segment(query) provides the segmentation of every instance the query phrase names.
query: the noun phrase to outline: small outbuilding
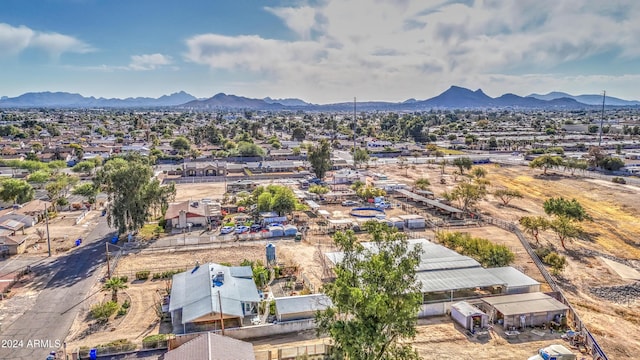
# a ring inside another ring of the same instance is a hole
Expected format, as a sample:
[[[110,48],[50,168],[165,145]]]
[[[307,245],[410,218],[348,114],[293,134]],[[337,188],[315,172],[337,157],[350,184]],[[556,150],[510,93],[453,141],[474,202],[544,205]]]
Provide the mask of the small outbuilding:
[[[476,307],[470,304],[465,301],[462,301],[451,305],[451,316],[453,319],[455,321],[463,327],[468,330],[472,330],[475,328],[483,328],[487,326],[488,322],[488,315]]]
[[[424,229],[426,226],[426,221],[424,217],[416,214],[408,214],[404,215],[400,215],[397,217],[404,221],[404,226],[408,229]]]
[[[279,322],[309,319],[313,319],[317,311],[321,311],[325,310],[332,305],[330,298],[323,294],[310,294],[312,295],[293,296],[274,299],[275,303],[275,307],[276,317]]]
[[[520,328],[538,326],[554,321],[558,322],[561,318],[566,317],[568,306],[550,296],[540,292],[533,293],[517,294],[482,298],[485,308],[493,319],[503,323],[504,328],[515,327]]]

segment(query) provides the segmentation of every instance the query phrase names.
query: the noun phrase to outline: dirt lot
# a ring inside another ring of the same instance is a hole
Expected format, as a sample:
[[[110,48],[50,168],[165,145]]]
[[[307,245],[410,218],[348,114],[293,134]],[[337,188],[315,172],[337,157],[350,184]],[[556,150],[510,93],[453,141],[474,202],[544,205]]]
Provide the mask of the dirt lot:
[[[637,236],[640,231],[640,205],[639,198],[640,188],[628,185],[620,185],[601,180],[581,178],[560,171],[546,176],[541,176],[541,171],[522,166],[504,167],[493,165],[483,165],[488,172],[487,179],[491,181],[490,191],[500,188],[518,189],[524,195],[524,199],[514,199],[510,207],[502,207],[500,201],[491,196],[478,205],[483,213],[499,218],[515,222],[522,216],[544,215],[542,204],[547,198],[560,196],[577,199],[594,219],[582,225],[588,236],[568,244],[569,251],[563,251],[557,238],[550,230],[540,235],[542,244],[552,244],[559,253],[567,257],[568,265],[558,280],[565,293],[607,354],[612,359],[635,359],[640,350],[640,300],[631,296],[627,301],[617,303],[593,294],[593,289],[610,286],[638,287],[637,283],[624,280],[596,257],[600,255],[640,268],[640,241]],[[445,190],[453,189],[453,166],[446,169],[447,184],[440,185],[440,166],[419,165],[415,170],[407,173],[396,166],[387,166],[384,171],[392,178],[409,184],[421,176],[431,179],[431,189],[437,196]],[[530,270],[535,270],[534,264],[526,263],[525,273],[539,280]],[[500,243],[509,237],[496,237],[486,234],[486,238]],[[486,227],[472,232],[481,234]],[[624,294],[609,294],[619,297],[625,298]]]
[[[81,216],[82,211],[75,211],[61,211],[53,218],[49,220],[49,234],[51,242],[51,248],[53,254],[65,252],[75,247],[75,240],[84,238],[93,228],[100,216],[101,210],[90,210],[87,214],[77,225],[76,220]],[[44,223],[40,223],[35,226],[25,230],[25,234],[30,236],[28,242],[26,254],[42,254],[48,251],[46,235],[46,228]],[[36,233],[37,229],[41,229],[44,235],[42,239]]]
[[[194,200],[192,201],[200,200],[204,198],[213,199],[221,199],[225,191],[225,187],[224,183],[195,183],[191,184],[175,184],[177,192],[175,200],[176,202],[188,200]]]

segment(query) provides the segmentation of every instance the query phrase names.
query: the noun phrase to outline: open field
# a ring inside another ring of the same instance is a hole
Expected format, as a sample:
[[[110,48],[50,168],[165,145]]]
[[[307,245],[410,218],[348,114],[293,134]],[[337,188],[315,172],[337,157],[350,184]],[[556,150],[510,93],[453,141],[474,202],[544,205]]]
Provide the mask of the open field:
[[[576,198],[592,217],[594,221],[584,223],[583,227],[587,234],[586,238],[567,243],[568,251],[563,250],[557,237],[550,231],[540,234],[541,244],[552,244],[560,254],[567,256],[568,266],[557,280],[559,284],[587,326],[611,359],[635,359],[640,350],[640,299],[633,298],[617,303],[593,294],[592,289],[610,286],[634,286],[634,282],[622,279],[599,259],[600,255],[640,268],[640,241],[637,236],[640,232],[640,201],[640,188],[629,185],[620,185],[601,180],[587,179],[559,171],[542,177],[541,171],[522,166],[501,167],[492,164],[484,166],[488,173],[487,178],[491,182],[490,191],[500,188],[518,189],[525,197],[513,200],[509,207],[502,207],[499,199],[490,196],[478,205],[483,214],[514,222],[523,216],[544,215],[543,202],[550,197]],[[396,166],[384,166],[385,173],[394,179],[410,184],[419,177],[428,177],[432,184],[431,189],[438,197],[444,190],[453,190],[453,167],[446,167],[447,184],[443,185],[439,183],[441,168],[437,165],[418,165],[415,170],[407,171]],[[485,236],[496,243],[504,241],[503,237]]]

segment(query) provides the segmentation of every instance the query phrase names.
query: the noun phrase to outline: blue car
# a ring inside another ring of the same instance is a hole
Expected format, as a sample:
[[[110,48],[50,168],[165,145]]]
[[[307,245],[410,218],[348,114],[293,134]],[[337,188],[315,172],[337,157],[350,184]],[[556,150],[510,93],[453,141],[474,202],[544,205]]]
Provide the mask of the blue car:
[[[259,224],[254,224],[250,226],[250,231],[253,232],[257,232],[261,230],[262,228],[263,227]]]

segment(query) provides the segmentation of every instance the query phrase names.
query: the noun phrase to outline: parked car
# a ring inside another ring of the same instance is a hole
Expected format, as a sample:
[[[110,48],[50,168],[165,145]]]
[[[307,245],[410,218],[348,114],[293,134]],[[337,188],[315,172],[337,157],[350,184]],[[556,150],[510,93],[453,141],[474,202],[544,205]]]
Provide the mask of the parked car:
[[[259,224],[252,224],[250,227],[250,231],[253,232],[257,232],[261,230],[262,228],[263,227]]]
[[[341,203],[342,206],[355,206],[359,204],[357,201],[351,200],[346,200]]]
[[[236,227],[235,232],[237,234],[241,234],[249,231],[251,229],[247,226],[243,226],[245,225]]]
[[[233,226],[225,226],[221,228],[220,233],[223,234],[228,234],[232,233],[235,229],[235,227]]]
[[[285,225],[278,223],[271,223],[273,224],[269,224],[268,227],[282,227]]]
[[[393,207],[391,203],[385,202],[378,202],[380,203],[376,203],[375,205],[377,208],[384,209],[392,208]]]

